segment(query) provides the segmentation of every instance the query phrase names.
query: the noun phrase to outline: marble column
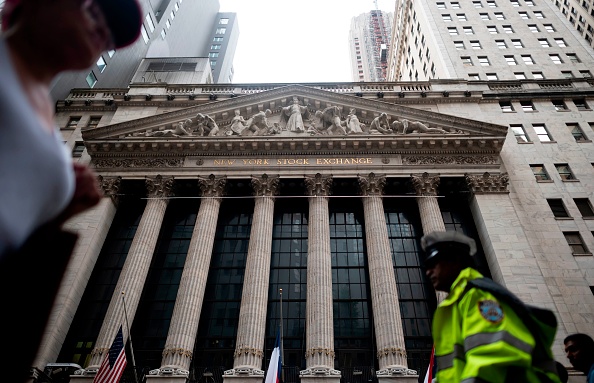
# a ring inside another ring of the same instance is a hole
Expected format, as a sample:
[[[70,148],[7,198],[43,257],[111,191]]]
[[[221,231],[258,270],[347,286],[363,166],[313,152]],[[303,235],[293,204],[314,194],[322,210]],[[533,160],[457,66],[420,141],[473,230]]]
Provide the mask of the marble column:
[[[340,379],[340,372],[334,369],[334,360],[335,356],[334,345],[333,317],[332,280],[329,218],[328,196],[331,194],[332,177],[319,174],[312,176],[306,176],[304,180],[309,198],[308,239],[306,324],[306,369],[300,372],[301,381],[305,383],[315,383],[321,381],[338,383]]]
[[[56,362],[62,345],[65,339],[91,274],[113,221],[119,201],[119,189],[121,182],[121,177],[107,177],[99,176],[98,180],[104,196],[97,206],[69,220],[66,227],[79,235],[78,241],[65,272],[58,292],[37,354],[33,364],[35,370],[43,371],[48,363]]]
[[[131,326],[138,306],[155,248],[165,211],[172,193],[173,177],[158,176],[146,179],[148,201],[140,221],[115,289],[94,348],[88,368],[84,371],[83,375],[95,375],[111,345],[120,326],[122,326],[125,343],[129,335],[124,314],[124,300],[129,325]]]
[[[418,175],[411,174],[411,179],[417,198],[417,202],[419,209],[423,232],[425,235],[434,231],[446,231],[444,222],[438,202],[437,191],[440,181],[439,175],[431,175],[426,172]],[[447,292],[436,291],[437,301],[439,303],[444,300],[447,295]]]
[[[172,315],[168,335],[162,355],[161,368],[149,371],[147,381],[157,379],[161,382],[185,382],[189,375],[189,370],[194,348],[211,258],[220,207],[226,184],[226,178],[211,176],[197,179],[201,192],[201,201],[189,246]]]
[[[386,181],[385,176],[379,176],[371,173],[367,176],[359,176],[358,180],[363,202],[370,283],[371,297],[374,316],[374,324],[379,368],[377,375],[380,381],[403,381],[415,382],[419,379],[416,371],[408,369],[401,315],[396,281],[382,199],[383,191]]]
[[[254,190],[255,200],[255,205],[244,278],[233,369],[224,372],[224,382],[260,383],[264,377],[264,372],[261,368],[264,355],[263,350],[265,340],[266,318],[270,272],[273,223],[274,211],[274,196],[278,193],[279,181],[278,176],[272,178],[265,174],[261,177],[253,177],[251,183]]]

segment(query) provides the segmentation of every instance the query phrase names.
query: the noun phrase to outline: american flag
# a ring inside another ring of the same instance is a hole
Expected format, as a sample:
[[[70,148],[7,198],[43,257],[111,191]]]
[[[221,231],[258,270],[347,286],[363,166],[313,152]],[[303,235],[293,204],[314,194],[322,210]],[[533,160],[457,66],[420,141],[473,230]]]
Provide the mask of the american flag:
[[[434,354],[435,350],[433,346],[431,353],[430,360],[430,362],[424,379],[424,383],[432,383],[435,379],[436,367],[435,360],[435,356]]]
[[[122,327],[121,325],[114,340],[93,381],[93,383],[118,383],[122,375],[127,362],[125,352],[123,338]]]

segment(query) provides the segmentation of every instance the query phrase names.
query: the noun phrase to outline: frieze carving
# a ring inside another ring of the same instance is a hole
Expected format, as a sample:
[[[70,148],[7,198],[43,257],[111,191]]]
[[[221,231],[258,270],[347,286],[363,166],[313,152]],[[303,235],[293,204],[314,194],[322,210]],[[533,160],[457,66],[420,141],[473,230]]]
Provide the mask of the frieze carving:
[[[469,187],[474,194],[499,193],[509,193],[508,189],[509,177],[507,173],[493,174],[486,172],[481,175],[465,174],[466,181]]]
[[[182,166],[183,162],[183,158],[142,158],[126,159],[108,158],[106,159],[93,159],[92,161],[95,167],[100,168],[158,168],[165,167],[169,168]]]
[[[211,173],[208,177],[199,177],[198,181],[202,196],[203,197],[219,198],[223,196],[225,189],[227,180],[226,177],[217,177]]]
[[[425,171],[423,174],[417,175],[411,174],[411,182],[413,186],[415,193],[419,196],[437,196],[437,187],[439,186],[440,180],[439,175],[431,175]]]
[[[406,358],[407,354],[405,349],[396,347],[388,347],[377,351],[377,355],[378,359],[380,359],[389,355],[398,355],[403,357]]]
[[[269,197],[277,195],[280,182],[278,176],[271,177],[264,173],[261,177],[252,177],[251,182],[252,187],[254,191],[254,196],[265,196]]]
[[[379,377],[380,376],[384,377],[395,376],[418,376],[418,372],[416,370],[408,369],[407,367],[401,366],[394,366],[396,367],[392,367],[385,369],[376,371],[376,375]]]
[[[237,347],[234,353],[234,357],[237,357],[242,355],[243,354],[250,354],[255,356],[261,359],[264,355],[262,350],[250,347]]]
[[[154,177],[146,177],[145,182],[147,189],[147,194],[149,198],[166,198],[172,195],[174,178],[170,176],[165,177],[158,175]]]
[[[248,376],[263,377],[264,375],[264,371],[259,369],[248,367],[240,367],[232,369],[228,370],[225,370],[223,373],[224,376]]]
[[[443,155],[433,156],[403,155],[402,160],[403,164],[418,165],[447,164],[482,164],[480,165],[488,164],[498,164],[498,157],[493,155],[482,155],[478,156],[468,155]]]
[[[362,195],[369,196],[382,196],[384,187],[386,183],[386,179],[385,175],[377,175],[372,172],[368,176],[364,176],[358,175],[358,181],[359,187]]]
[[[307,358],[316,354],[324,354],[333,358],[335,357],[335,353],[334,350],[326,348],[312,348],[308,350],[307,350],[305,354],[306,359]]]
[[[318,173],[313,176],[305,176],[304,181],[307,190],[308,196],[329,196],[331,193],[332,180],[332,176],[324,176]]]
[[[122,176],[112,177],[105,177],[100,175],[98,178],[99,184],[105,196],[110,197],[114,203],[117,203],[117,199],[121,182]]]
[[[342,372],[326,367],[313,367],[313,368],[302,370],[298,373],[301,377],[314,375],[312,376],[340,376]]]

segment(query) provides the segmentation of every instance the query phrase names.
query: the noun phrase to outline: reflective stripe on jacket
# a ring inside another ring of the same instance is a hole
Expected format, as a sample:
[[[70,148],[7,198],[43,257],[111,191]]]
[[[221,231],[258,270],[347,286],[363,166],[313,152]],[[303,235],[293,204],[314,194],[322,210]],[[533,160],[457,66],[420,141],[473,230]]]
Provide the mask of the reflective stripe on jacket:
[[[472,288],[465,292],[467,281],[483,276],[478,272],[470,267],[461,272],[451,287],[449,295],[437,308],[433,323],[433,333],[438,383],[467,383],[484,382],[495,383],[518,382],[536,383],[540,382],[532,368],[532,353],[535,343],[533,336],[513,310],[504,302],[497,299],[492,294],[476,288]]]

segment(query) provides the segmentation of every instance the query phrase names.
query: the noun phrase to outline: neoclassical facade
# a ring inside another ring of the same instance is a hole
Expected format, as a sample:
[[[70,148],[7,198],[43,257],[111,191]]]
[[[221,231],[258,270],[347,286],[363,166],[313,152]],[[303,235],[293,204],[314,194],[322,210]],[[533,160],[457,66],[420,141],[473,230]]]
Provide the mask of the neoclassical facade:
[[[431,347],[431,317],[439,298],[424,276],[419,239],[425,233],[437,230],[459,230],[475,238],[478,244],[477,264],[483,273],[504,284],[526,301],[553,309],[560,321],[555,356],[565,362],[560,342],[569,332],[592,332],[594,317],[594,263],[592,259],[594,223],[580,204],[593,202],[594,169],[592,91],[594,83],[584,80],[512,82],[474,82],[448,80],[423,83],[341,84],[253,84],[241,86],[132,86],[128,89],[76,90],[56,106],[64,137],[81,161],[93,165],[106,196],[99,206],[68,224],[81,236],[57,299],[35,367],[43,371],[49,363],[74,363],[79,366],[70,382],[91,382],[120,325],[128,342],[128,367],[124,378],[134,382],[134,374],[159,382],[262,382],[278,328],[282,328],[285,382],[356,382],[367,380],[414,382],[424,375]],[[528,100],[539,113],[506,113],[502,107],[508,104],[525,105]],[[510,127],[535,127],[545,123],[553,140],[543,141],[538,130],[517,130]],[[562,163],[573,171],[573,179],[562,179],[551,173]],[[578,140],[566,124],[577,123],[585,140]],[[561,98],[571,112],[559,113],[553,106]],[[561,200],[567,218],[552,208]],[[588,108],[575,111],[582,101]]]

